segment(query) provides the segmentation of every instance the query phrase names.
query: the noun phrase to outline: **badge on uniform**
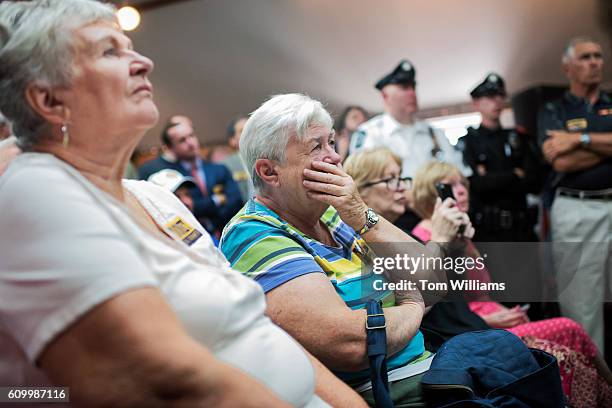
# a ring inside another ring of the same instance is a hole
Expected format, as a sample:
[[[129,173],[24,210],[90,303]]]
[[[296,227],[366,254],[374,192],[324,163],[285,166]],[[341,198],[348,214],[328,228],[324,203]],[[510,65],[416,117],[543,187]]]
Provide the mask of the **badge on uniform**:
[[[199,239],[203,235],[201,233],[183,219],[178,216],[168,223],[166,224],[166,228],[177,238],[181,241],[190,246]]]
[[[407,61],[403,61],[401,64],[401,66],[402,70],[406,71],[410,71],[412,68],[411,64]]]
[[[598,112],[599,115],[602,116],[612,115],[612,108],[607,108],[609,109],[600,109]]]
[[[458,138],[457,144],[455,145],[455,149],[461,152],[464,152],[465,150],[465,142],[462,136],[459,140]]]
[[[575,118],[577,119],[573,119],[566,121],[566,129],[569,131],[576,131],[583,130],[587,128],[588,124],[587,120],[584,118]]]
[[[515,150],[519,148],[521,141],[520,143],[520,139],[518,135],[515,131],[511,131],[508,135],[508,144],[509,142],[511,148]]]

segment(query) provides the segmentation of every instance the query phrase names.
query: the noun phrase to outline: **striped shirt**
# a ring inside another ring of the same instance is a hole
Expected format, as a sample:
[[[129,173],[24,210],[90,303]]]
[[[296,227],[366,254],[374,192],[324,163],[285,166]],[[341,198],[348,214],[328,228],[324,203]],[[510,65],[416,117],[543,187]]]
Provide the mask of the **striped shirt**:
[[[361,310],[369,299],[377,299],[386,307],[395,306],[395,298],[392,290],[374,290],[374,281],[384,281],[384,276],[373,273],[371,267],[372,254],[365,242],[355,231],[341,220],[336,210],[330,206],[320,219],[327,227],[338,246],[334,247],[326,245],[307,236],[283,220],[274,212],[262,204],[251,199],[228,224],[223,231],[220,247],[233,268],[257,281],[267,292],[294,278],[311,273],[324,273],[329,279],[335,290],[349,308]],[[419,330],[404,349],[389,358],[387,367],[391,370],[421,358],[425,352],[423,336]],[[369,378],[369,369],[356,373],[336,373],[346,381],[356,382]]]

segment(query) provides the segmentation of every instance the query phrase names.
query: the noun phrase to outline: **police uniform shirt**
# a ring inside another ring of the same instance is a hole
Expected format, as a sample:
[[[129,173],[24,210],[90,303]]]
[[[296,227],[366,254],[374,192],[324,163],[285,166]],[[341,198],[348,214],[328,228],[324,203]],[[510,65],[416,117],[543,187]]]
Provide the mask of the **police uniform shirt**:
[[[459,144],[463,151],[464,162],[471,167],[474,173],[470,180],[471,205],[472,209],[476,210],[485,205],[494,206],[508,210],[522,210],[527,207],[526,194],[539,192],[540,186],[540,174],[538,156],[526,135],[522,135],[513,129],[491,129],[480,125],[478,129],[468,128],[468,134],[460,140]],[[513,171],[517,168],[522,169],[526,175],[520,179]],[[479,174],[477,170],[479,166],[484,166],[485,174]]]
[[[402,176],[413,177],[419,168],[431,160],[435,159],[455,165],[466,177],[472,174],[471,169],[463,164],[461,153],[455,149],[441,132],[434,130],[434,134],[439,151],[434,158],[435,145],[430,132],[430,126],[424,121],[416,121],[410,125],[403,125],[386,113],[374,117],[360,126],[356,132],[352,135],[350,149],[351,154],[364,150],[382,146],[389,148],[402,159]]]
[[[612,132],[612,99],[602,92],[593,106],[586,99],[578,97],[567,91],[561,99],[546,104],[540,113],[538,121],[539,127],[539,139],[540,145],[549,137],[545,134],[547,130],[565,130],[569,132]],[[591,190],[601,190],[612,188],[612,158],[608,157],[595,166],[582,170],[564,174],[560,179],[556,187],[563,187],[586,191]]]

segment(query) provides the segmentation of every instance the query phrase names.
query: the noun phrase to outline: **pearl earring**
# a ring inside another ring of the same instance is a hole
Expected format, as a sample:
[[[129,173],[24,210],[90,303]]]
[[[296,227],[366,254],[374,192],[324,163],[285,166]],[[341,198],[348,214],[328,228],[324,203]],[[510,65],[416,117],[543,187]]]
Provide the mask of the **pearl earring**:
[[[62,143],[64,148],[67,148],[69,143],[69,132],[67,124],[63,124],[60,129],[61,132],[63,137]]]

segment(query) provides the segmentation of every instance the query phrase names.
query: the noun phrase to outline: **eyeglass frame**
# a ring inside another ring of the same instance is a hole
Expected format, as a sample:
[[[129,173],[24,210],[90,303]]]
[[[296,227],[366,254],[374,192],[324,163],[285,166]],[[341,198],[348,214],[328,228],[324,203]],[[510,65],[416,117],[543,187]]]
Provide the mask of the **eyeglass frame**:
[[[374,181],[362,183],[361,186],[363,188],[369,187],[383,182],[386,183],[386,187],[391,191],[395,191],[399,189],[400,182],[404,182],[406,189],[410,189],[412,185],[412,177],[405,177],[395,176],[381,179]],[[397,181],[394,189],[388,183],[394,180],[398,180]]]

